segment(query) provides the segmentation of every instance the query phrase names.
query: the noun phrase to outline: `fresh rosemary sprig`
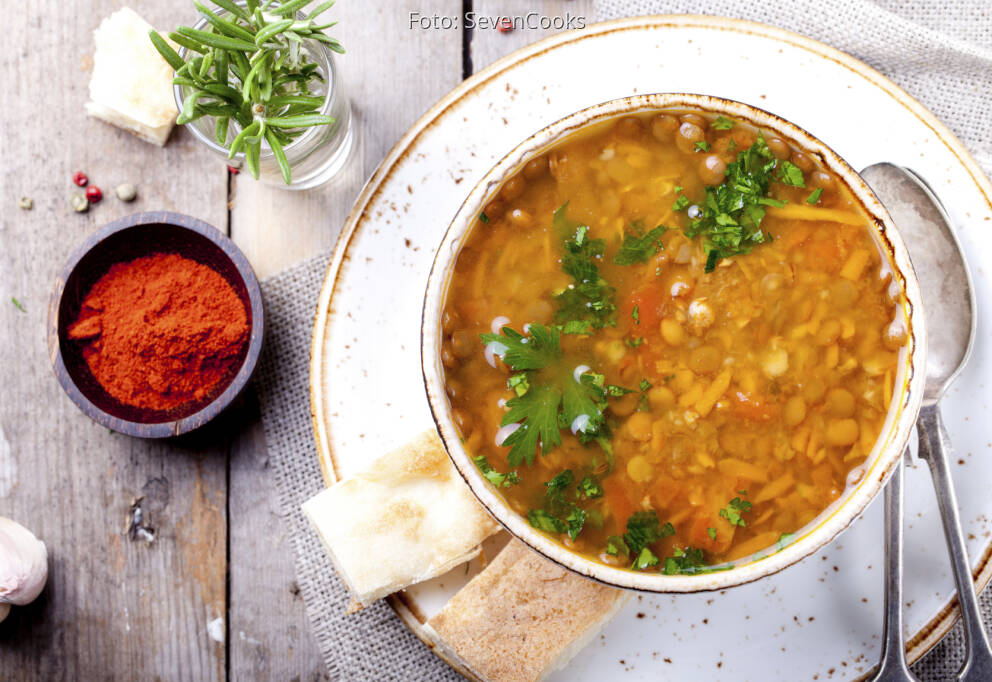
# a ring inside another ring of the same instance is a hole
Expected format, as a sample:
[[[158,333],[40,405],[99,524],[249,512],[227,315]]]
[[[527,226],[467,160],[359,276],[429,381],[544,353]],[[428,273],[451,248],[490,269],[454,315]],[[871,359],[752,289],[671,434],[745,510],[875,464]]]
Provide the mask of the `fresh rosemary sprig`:
[[[151,31],[149,37],[160,54],[176,71],[174,83],[184,88],[186,95],[177,123],[185,124],[205,116],[215,117],[215,139],[228,149],[230,159],[243,150],[247,168],[255,178],[259,178],[259,160],[264,142],[272,151],[287,185],[291,182],[291,171],[284,149],[310,127],[334,123],[334,117],[318,113],[326,97],[311,94],[313,82],[326,80],[317,64],[307,59],[303,45],[306,40],[321,42],[334,52],[345,53],[339,41],[322,32],[338,22],[318,24],[316,18],[332,6],[336,0],[323,1],[302,21],[296,15],[316,0],[263,1],[247,0],[243,5],[231,0],[212,0],[226,15],[210,9],[197,0],[193,4],[207,22],[206,31],[180,26],[168,39],[186,49],[184,60],[158,32]],[[232,120],[238,131],[229,142]]]

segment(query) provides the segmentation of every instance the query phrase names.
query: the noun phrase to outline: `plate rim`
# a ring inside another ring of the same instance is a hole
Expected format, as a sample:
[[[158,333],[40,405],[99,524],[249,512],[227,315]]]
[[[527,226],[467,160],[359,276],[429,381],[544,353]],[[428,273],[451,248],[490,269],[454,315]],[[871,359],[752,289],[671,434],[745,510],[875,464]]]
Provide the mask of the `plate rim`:
[[[323,382],[323,344],[341,269],[351,245],[370,206],[394,171],[395,166],[407,156],[415,142],[454,104],[511,68],[567,44],[620,31],[666,28],[697,28],[738,32],[783,42],[834,62],[873,84],[899,103],[931,130],[965,169],[992,211],[992,183],[954,133],[930,111],[903,89],[871,66],[827,44],[795,32],[758,22],[719,16],[656,14],[615,19],[591,24],[581,31],[567,31],[538,40],[497,60],[454,87],[426,110],[391,148],[364,185],[345,221],[332,253],[317,301],[310,347],[309,384],[311,420],[324,485],[330,486],[339,478],[328,434],[330,430],[325,418]],[[906,641],[907,658],[911,664],[920,659],[946,635],[959,617],[956,592],[932,619]],[[456,671],[472,679],[463,666],[443,655],[423,630],[424,618],[401,592],[387,597],[387,601],[411,632]],[[992,579],[992,544],[990,540],[972,575],[979,595]]]

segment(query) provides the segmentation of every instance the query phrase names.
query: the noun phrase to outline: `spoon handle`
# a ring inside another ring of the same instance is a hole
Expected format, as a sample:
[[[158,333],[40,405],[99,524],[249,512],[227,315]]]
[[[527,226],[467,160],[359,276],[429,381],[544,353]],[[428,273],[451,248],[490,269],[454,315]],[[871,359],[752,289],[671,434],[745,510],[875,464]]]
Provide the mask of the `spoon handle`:
[[[885,591],[884,637],[881,663],[872,682],[914,682],[918,679],[911,673],[906,662],[903,629],[902,602],[903,564],[903,464],[901,459],[885,489],[884,497],[885,509],[885,562],[886,566]]]
[[[921,410],[917,425],[919,437],[919,456],[928,461],[932,475],[957,589],[966,638],[966,657],[964,665],[958,675],[959,680],[992,681],[992,651],[984,629],[975,591],[950,472],[949,458],[954,453],[937,404],[926,404]]]

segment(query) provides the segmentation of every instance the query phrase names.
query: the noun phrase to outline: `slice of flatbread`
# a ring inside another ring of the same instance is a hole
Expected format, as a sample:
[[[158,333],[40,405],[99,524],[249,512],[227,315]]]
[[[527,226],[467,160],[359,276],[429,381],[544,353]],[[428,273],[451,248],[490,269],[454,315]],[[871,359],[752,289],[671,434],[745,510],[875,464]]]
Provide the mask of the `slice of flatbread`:
[[[344,479],[307,501],[303,510],[320,536],[338,572],[352,593],[355,601],[349,611],[358,610],[391,593],[442,574],[479,554],[481,542],[500,528],[477,501],[450,461],[436,432],[431,431],[378,459],[367,470]]]
[[[599,632],[630,598],[630,592],[605,586],[566,570],[539,555],[514,539],[500,552],[489,566],[462,589],[425,626],[436,645],[485,682],[537,682],[563,666]]]

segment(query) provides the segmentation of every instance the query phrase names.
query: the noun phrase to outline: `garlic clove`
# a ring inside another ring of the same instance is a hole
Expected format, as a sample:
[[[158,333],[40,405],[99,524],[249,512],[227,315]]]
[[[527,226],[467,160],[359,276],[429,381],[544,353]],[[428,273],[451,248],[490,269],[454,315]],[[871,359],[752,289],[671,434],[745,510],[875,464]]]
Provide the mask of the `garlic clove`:
[[[0,605],[7,604],[24,605],[29,603],[37,597],[45,586],[48,575],[47,551],[45,545],[30,531],[23,526],[5,517],[0,517]]]

